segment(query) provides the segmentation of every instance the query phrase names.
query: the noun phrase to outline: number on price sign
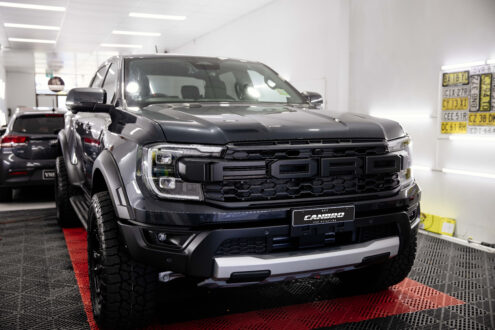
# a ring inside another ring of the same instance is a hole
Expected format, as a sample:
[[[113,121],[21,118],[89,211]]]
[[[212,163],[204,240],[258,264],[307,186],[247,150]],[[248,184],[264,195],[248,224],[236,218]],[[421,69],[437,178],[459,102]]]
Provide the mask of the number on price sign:
[[[492,75],[493,74],[489,73],[487,74],[483,74],[481,75],[480,96],[480,111],[490,111],[491,109],[491,89]]]
[[[443,87],[456,85],[468,85],[469,83],[469,71],[463,71],[461,72],[444,73],[442,79],[442,85]]]
[[[467,110],[469,105],[467,97],[464,97],[460,98],[447,98],[443,99],[442,104],[442,110]]]
[[[465,134],[467,130],[467,123],[465,122],[442,122],[441,125],[441,133],[444,134]]]
[[[469,126],[495,126],[495,113],[471,113],[469,116]]]

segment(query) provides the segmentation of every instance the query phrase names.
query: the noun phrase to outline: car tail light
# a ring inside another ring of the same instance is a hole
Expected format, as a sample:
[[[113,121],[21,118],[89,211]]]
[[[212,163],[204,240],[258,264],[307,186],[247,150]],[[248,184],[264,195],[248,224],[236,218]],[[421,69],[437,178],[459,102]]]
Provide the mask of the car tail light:
[[[6,148],[10,148],[22,145],[26,145],[29,139],[27,136],[6,136],[0,139],[0,147]]]
[[[99,146],[100,145],[100,141],[96,139],[85,137],[84,136],[83,141],[84,143],[96,146]]]
[[[14,176],[18,176],[27,175],[28,173],[28,171],[13,171],[8,173],[10,174],[8,175]]]

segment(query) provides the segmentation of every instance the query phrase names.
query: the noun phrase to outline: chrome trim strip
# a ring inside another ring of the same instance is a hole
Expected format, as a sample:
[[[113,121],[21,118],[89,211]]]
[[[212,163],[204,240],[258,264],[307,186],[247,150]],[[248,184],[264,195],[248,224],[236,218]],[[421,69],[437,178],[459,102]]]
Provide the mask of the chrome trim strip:
[[[398,236],[387,238],[374,240],[368,242],[336,247],[329,249],[323,249],[311,252],[301,251],[272,254],[258,255],[252,255],[214,258],[214,265],[213,278],[218,279],[229,279],[232,273],[237,272],[245,272],[266,270],[270,270],[272,276],[295,273],[300,273],[341,267],[354,265],[362,263],[363,258],[385,253],[390,253],[390,258],[398,254],[400,241]]]

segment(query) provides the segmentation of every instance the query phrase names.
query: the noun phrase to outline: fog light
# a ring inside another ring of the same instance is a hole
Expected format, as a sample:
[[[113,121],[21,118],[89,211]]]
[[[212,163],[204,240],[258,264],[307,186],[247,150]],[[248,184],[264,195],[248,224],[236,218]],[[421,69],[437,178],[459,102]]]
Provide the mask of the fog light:
[[[188,232],[184,233],[178,233],[157,231],[149,230],[144,230],[143,233],[148,243],[164,247],[176,249],[181,248],[196,234]]]
[[[167,239],[167,234],[162,232],[159,232],[157,235],[157,237],[158,241],[163,242],[165,242]]]
[[[159,180],[159,184],[160,188],[165,189],[175,189],[176,185],[175,179],[174,178],[166,177],[161,177]]]

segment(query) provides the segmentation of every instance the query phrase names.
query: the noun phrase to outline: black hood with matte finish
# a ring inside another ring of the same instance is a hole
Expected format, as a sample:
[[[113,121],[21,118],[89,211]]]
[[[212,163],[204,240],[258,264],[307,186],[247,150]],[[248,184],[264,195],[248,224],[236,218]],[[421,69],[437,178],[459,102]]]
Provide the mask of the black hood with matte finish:
[[[143,115],[157,122],[163,129],[167,142],[223,145],[231,142],[254,141],[306,139],[359,138],[369,138],[394,139],[404,135],[403,129],[397,122],[385,119],[377,118],[362,114],[344,113],[333,113],[321,110],[312,110],[298,106],[276,105],[254,105],[206,104],[199,104],[183,105],[157,104],[146,107],[142,111]]]

